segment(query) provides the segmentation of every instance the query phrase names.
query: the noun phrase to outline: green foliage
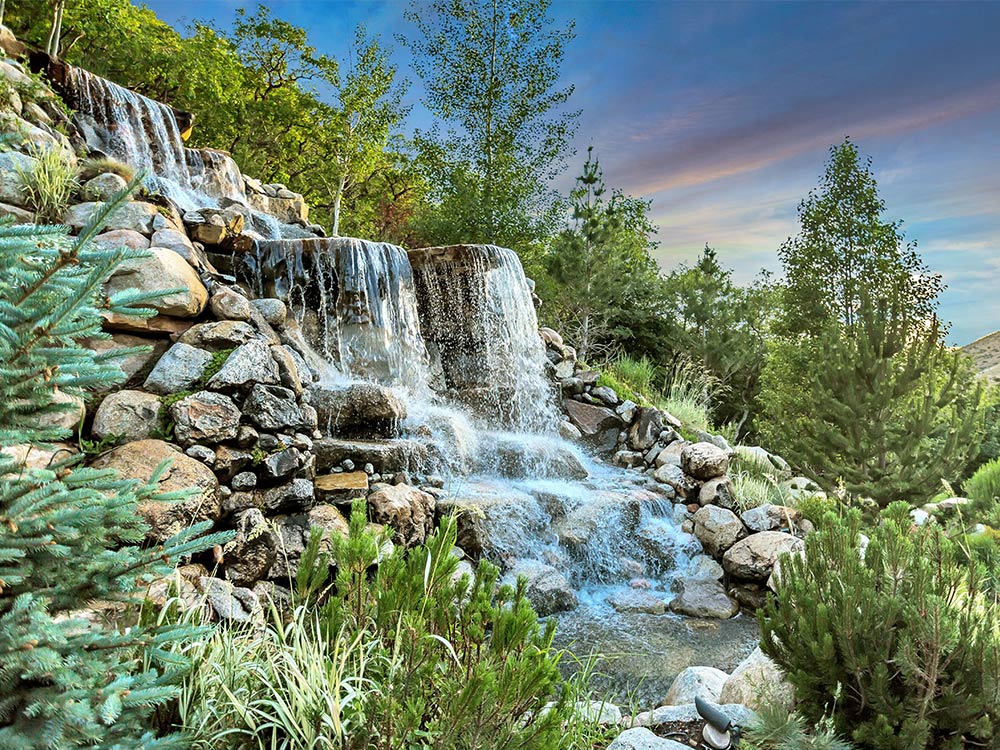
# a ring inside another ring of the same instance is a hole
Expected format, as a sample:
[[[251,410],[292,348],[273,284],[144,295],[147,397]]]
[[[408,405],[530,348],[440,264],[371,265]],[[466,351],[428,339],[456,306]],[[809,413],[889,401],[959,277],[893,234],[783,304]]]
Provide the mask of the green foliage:
[[[980,467],[963,485],[964,495],[974,501],[972,509],[975,512],[982,512],[994,506],[1000,499],[1000,459],[995,459]]]
[[[225,364],[231,354],[235,351],[235,347],[230,347],[212,353],[211,359],[206,366],[204,371],[198,381],[198,387],[203,388],[207,386],[208,381],[218,373]]]
[[[682,266],[668,275],[663,283],[666,329],[662,338],[669,353],[669,361],[690,360],[711,376],[715,384],[710,394],[711,419],[717,424],[733,423],[736,435],[754,432],[753,424],[758,411],[759,376],[766,358],[765,334],[776,303],[769,276],[765,273],[750,287],[740,287],[732,282],[732,272],[722,268],[713,249],[707,246],[697,264],[690,268]]]
[[[599,729],[577,727],[565,735],[563,725],[571,716],[571,700],[585,696],[580,685],[565,685],[558,675],[558,654],[551,647],[553,623],[542,627],[524,596],[523,585],[497,587],[497,569],[483,562],[473,576],[458,574],[458,559],[451,554],[456,535],[452,524],[441,529],[421,548],[385,553],[384,540],[368,532],[363,499],[354,503],[348,536],[327,539],[314,529],[294,582],[299,605],[286,623],[275,615],[261,634],[223,630],[192,655],[207,667],[188,676],[179,705],[181,724],[193,730],[195,749],[256,748],[274,750],[325,747],[362,748],[591,748]],[[335,563],[336,577],[330,580],[331,561]]]
[[[562,168],[579,113],[564,111],[574,87],[559,87],[559,70],[567,42],[573,38],[573,24],[557,29],[549,15],[550,1],[513,0],[502,4],[485,0],[434,0],[428,4],[413,3],[405,15],[416,31],[410,38],[399,38],[409,49],[426,93],[425,107],[448,128],[417,134],[423,171],[432,190],[430,208],[415,218],[415,230],[426,243],[482,242],[505,245],[523,253],[547,233],[557,220],[554,197],[546,183]]]
[[[777,703],[770,703],[757,708],[755,721],[745,729],[743,741],[749,750],[854,750],[854,746],[840,737],[832,726],[828,717],[824,717],[815,728],[810,731],[805,720],[800,716],[790,712]]]
[[[112,158],[106,157],[91,157],[83,160],[80,166],[80,180],[88,180],[105,173],[111,173],[116,174],[129,182],[133,180],[135,176],[135,170],[129,165]]]
[[[60,150],[56,149],[35,148],[29,154],[36,160],[30,171],[18,172],[27,205],[42,223],[53,223],[61,221],[73,195],[79,185],[75,170]]]
[[[65,750],[78,747],[163,749],[180,745],[177,735],[157,739],[147,729],[151,712],[176,696],[175,683],[188,664],[166,652],[171,643],[197,634],[191,627],[135,627],[122,632],[80,619],[75,612],[95,601],[135,601],[137,589],[172,569],[181,558],[227,540],[227,535],[202,536],[210,524],[196,526],[155,547],[140,548],[147,527],[136,510],[139,502],[180,500],[184,493],[159,494],[157,484],[167,467],[159,467],[147,485],[119,479],[112,471],[83,468],[70,459],[43,470],[29,469],[10,453],[0,453],[0,654],[0,746],[14,750],[30,750],[43,744]],[[101,296],[104,281],[121,261],[142,256],[135,250],[93,244],[106,216],[126,199],[124,194],[103,208],[77,238],[68,237],[66,227],[0,226],[0,447],[44,444],[69,436],[56,419],[67,407],[54,398],[56,392],[83,397],[92,386],[106,387],[123,379],[116,352],[98,353],[77,343],[84,338],[107,338],[101,329],[101,308],[145,317],[153,311],[134,306],[152,298],[130,291],[105,301]]]
[[[589,148],[588,156],[571,194],[573,225],[552,238],[539,261],[537,277],[539,291],[549,304],[541,309],[546,322],[564,332],[574,344],[581,359],[607,359],[618,349],[636,350],[634,338],[637,332],[656,329],[658,294],[662,281],[650,254],[657,244],[650,239],[655,230],[648,218],[650,202],[626,196],[616,189],[608,196],[599,162]]]
[[[805,555],[785,558],[778,593],[759,613],[762,649],[781,667],[794,687],[799,709],[808,721],[819,721],[831,706],[834,726],[861,747],[882,750],[948,750],[993,744],[1000,728],[1000,605],[995,597],[984,595],[982,566],[965,562],[960,548],[937,523],[913,528],[907,504],[895,503],[883,512],[877,528],[863,529],[859,510],[851,510],[842,518],[828,516],[825,526],[807,537]],[[861,547],[861,531],[871,536],[867,547]]]
[[[941,279],[930,274],[912,247],[903,245],[897,223],[885,223],[880,217],[883,208],[869,164],[862,164],[855,145],[848,141],[833,149],[820,190],[812,192],[800,207],[801,232],[781,248],[788,281],[778,328],[781,336],[774,341],[762,377],[761,400],[766,418],[762,428],[763,442],[828,488],[841,479],[849,493],[872,497],[883,506],[895,499],[918,500],[932,495],[942,479],[954,479],[964,471],[982,427],[982,388],[969,358],[944,346],[941,328],[933,311]]]

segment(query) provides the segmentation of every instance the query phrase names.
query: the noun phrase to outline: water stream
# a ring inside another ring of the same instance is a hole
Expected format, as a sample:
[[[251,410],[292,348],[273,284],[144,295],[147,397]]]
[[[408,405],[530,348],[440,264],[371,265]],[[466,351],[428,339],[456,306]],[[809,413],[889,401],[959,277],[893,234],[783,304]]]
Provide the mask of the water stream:
[[[606,464],[558,436],[557,394],[545,371],[546,361],[528,283],[515,253],[491,246],[462,246],[409,251],[383,243],[344,239],[259,242],[246,273],[261,294],[279,296],[287,302],[310,343],[328,362],[327,386],[365,380],[391,386],[408,404],[402,437],[421,440],[429,449],[424,473],[440,474],[445,480],[445,502],[477,514],[483,555],[511,571],[535,565],[550,566],[565,577],[580,602],[574,610],[553,615],[559,620],[558,642],[583,657],[595,650],[612,657],[602,661],[603,685],[618,699],[660,700],[675,673],[694,663],[731,668],[753,648],[755,623],[747,618],[702,625],[673,615],[615,611],[608,600],[624,593],[666,602],[672,597],[676,577],[684,574],[701,545],[681,530],[675,507],[650,477]]]

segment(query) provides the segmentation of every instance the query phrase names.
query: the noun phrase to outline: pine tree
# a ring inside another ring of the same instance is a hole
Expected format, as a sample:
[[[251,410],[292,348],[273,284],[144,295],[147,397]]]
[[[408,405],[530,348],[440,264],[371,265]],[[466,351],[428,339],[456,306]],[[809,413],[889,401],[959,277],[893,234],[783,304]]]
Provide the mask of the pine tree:
[[[132,290],[102,299],[103,282],[121,261],[142,256],[142,252],[92,242],[107,216],[127,199],[127,192],[104,207],[78,238],[69,237],[67,227],[0,224],[0,447],[6,449],[0,455],[0,747],[9,750],[88,748],[161,750],[179,745],[179,737],[156,738],[148,728],[151,712],[174,696],[173,684],[184,665],[163,648],[173,640],[193,636],[198,631],[185,626],[148,627],[140,625],[120,631],[84,620],[74,613],[94,601],[134,601],[135,592],[152,579],[169,573],[180,558],[225,540],[222,535],[203,536],[208,524],[198,525],[155,547],[140,548],[147,527],[136,512],[139,501],[176,499],[177,494],[156,494],[156,482],[166,467],[160,467],[148,485],[118,479],[113,471],[88,469],[69,459],[42,469],[27,468],[13,446],[44,446],[69,434],[50,417],[70,408],[55,393],[84,397],[90,387],[121,381],[118,359],[132,351],[99,354],[78,343],[85,338],[101,338],[101,309],[132,315],[150,315],[153,311],[135,307],[150,298]]]
[[[930,273],[911,245],[904,245],[898,224],[882,220],[883,207],[869,163],[861,163],[856,147],[849,140],[832,149],[820,190],[811,193],[800,208],[801,233],[784,244],[781,253],[787,277],[778,331],[761,378],[761,401],[765,415],[762,431],[765,443],[828,488],[841,481],[851,493],[870,496],[884,506],[896,499],[915,501],[935,495],[942,479],[956,480],[963,472],[983,426],[983,393],[969,358],[944,346],[942,328],[935,311],[941,279]]]

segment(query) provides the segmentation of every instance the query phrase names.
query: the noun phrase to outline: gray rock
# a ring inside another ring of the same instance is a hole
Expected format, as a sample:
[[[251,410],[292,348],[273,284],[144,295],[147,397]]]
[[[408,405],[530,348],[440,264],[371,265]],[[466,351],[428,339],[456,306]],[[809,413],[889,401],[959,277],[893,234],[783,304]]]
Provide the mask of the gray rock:
[[[266,457],[261,466],[263,473],[268,477],[272,479],[283,479],[294,473],[301,465],[301,454],[296,448],[287,448],[282,450],[272,453]]]
[[[398,433],[400,423],[408,416],[405,402],[389,388],[373,383],[356,383],[340,389],[331,389],[314,386],[309,389],[310,403],[317,411],[320,424],[332,434],[352,435],[361,431],[365,436],[392,437]]]
[[[665,463],[654,471],[653,477],[658,482],[668,485],[673,488],[677,495],[682,498],[686,498],[694,492],[695,485],[690,478],[686,476],[682,469],[678,466],[669,463]],[[660,453],[666,452],[669,448]]]
[[[757,711],[766,705],[774,704],[790,708],[794,701],[793,690],[776,664],[763,653],[758,647],[742,662],[735,669],[723,686],[720,696],[720,701],[742,704]]]
[[[725,475],[728,469],[729,461],[728,453],[709,442],[700,442],[685,446],[681,453],[681,466],[686,473],[699,480],[708,480]]]
[[[111,394],[102,401],[95,415],[92,428],[93,437],[101,439],[117,436],[126,441],[138,440],[152,436],[160,427],[161,402],[158,396],[140,391],[132,390],[123,390]]]
[[[156,393],[167,395],[190,389],[199,382],[212,358],[210,353],[183,343],[177,343],[170,347],[155,365],[145,381],[145,388]]]
[[[434,528],[435,500],[433,496],[423,491],[405,484],[380,485],[368,496],[367,501],[370,517],[373,522],[387,525],[394,530],[393,541],[405,547],[410,547],[422,544]]]
[[[275,362],[278,367],[279,377],[281,384],[292,391],[297,395],[302,394],[304,389],[302,381],[299,374],[298,369],[289,349],[280,344],[275,344],[271,346],[271,352]]]
[[[22,174],[26,175],[32,173],[39,160],[15,151],[0,151],[0,202],[17,206],[27,206],[27,199],[23,187]]]
[[[269,532],[270,524],[259,509],[254,508],[237,513],[234,520],[235,537],[223,547],[225,578],[237,586],[249,586],[266,576],[276,559],[276,546],[274,536]]]
[[[304,479],[294,479],[286,484],[264,490],[258,490],[261,507],[270,513],[285,512],[297,512],[310,508],[314,503],[314,486],[311,481]]]
[[[765,582],[772,573],[775,563],[782,554],[795,552],[804,548],[804,541],[790,534],[776,531],[765,531],[750,535],[732,545],[723,556],[723,566],[730,575],[740,579]]]
[[[287,316],[287,308],[285,304],[282,300],[275,298],[264,298],[252,300],[251,303],[261,314],[268,323],[273,326],[278,327],[283,325]]]
[[[697,511],[694,516],[695,529],[694,533],[709,554],[715,557],[719,557],[740,540],[747,536],[747,531],[740,519],[732,511],[716,506],[704,506]]]
[[[151,244],[149,239],[142,234],[133,230],[125,229],[118,229],[101,233],[95,237],[95,242],[110,246],[117,248],[124,247],[135,249],[148,249]]]
[[[724,576],[724,570],[718,562],[705,554],[700,554],[691,559],[687,577],[694,579],[698,579],[721,580]]]
[[[118,265],[105,286],[106,293],[111,294],[124,291],[154,292],[166,289],[179,289],[180,291],[155,299],[143,304],[164,315],[187,318],[196,317],[204,310],[208,297],[207,290],[195,270],[180,256],[166,248],[152,247],[148,257],[127,260]]]
[[[608,603],[619,613],[640,613],[658,615],[666,612],[666,602],[661,598],[649,592],[631,589],[625,589],[614,592],[608,599]]]
[[[236,438],[241,416],[240,410],[228,396],[210,391],[200,391],[176,402],[170,407],[171,415],[175,423],[175,436],[181,444],[189,444],[201,441],[212,443],[217,443]]]
[[[578,599],[565,577],[552,566],[533,560],[520,560],[515,562],[506,579],[509,583],[523,575],[528,581],[526,594],[539,615],[545,616],[553,613],[575,609],[578,605]]]
[[[231,485],[234,490],[244,491],[254,489],[257,484],[257,477],[255,473],[251,471],[240,472],[234,475],[231,481]]]
[[[765,504],[741,513],[741,519],[751,532],[774,531],[785,531],[799,537],[804,537],[813,530],[813,525],[799,510],[790,507],[771,504]]]
[[[269,344],[263,341],[253,340],[236,348],[219,371],[208,381],[208,387],[221,390],[235,390],[258,384],[267,385],[277,385],[279,381],[278,369],[271,355]]]
[[[185,455],[195,459],[209,466],[214,466],[216,459],[216,454],[214,450],[202,445],[193,445],[185,449]],[[230,489],[226,487],[219,487],[224,496],[228,493],[232,493]]]
[[[652,407],[643,407],[638,410],[636,418],[628,432],[628,445],[633,450],[645,452],[656,442],[663,427],[660,411]]]
[[[83,201],[109,201],[126,188],[127,184],[123,177],[113,173],[104,173],[93,178],[84,183],[79,191]]]
[[[655,727],[670,723],[703,724],[694,703],[660,707],[649,711],[636,714],[633,718],[633,724],[642,727]],[[754,711],[739,703],[726,703],[719,705],[709,702],[729,717],[737,726],[746,727],[757,717]]]
[[[255,331],[247,322],[225,320],[195,324],[181,335],[178,341],[200,348],[212,351],[234,348],[251,341],[255,338]]]
[[[625,400],[616,407],[615,411],[626,425],[634,420],[638,407],[636,403],[630,400]]]
[[[728,596],[725,589],[719,581],[705,579],[682,579],[681,583],[682,591],[670,602],[669,607],[673,612],[693,617],[719,619],[727,619],[735,615],[739,610],[738,604]]]
[[[712,667],[695,666],[684,669],[674,680],[663,701],[664,705],[671,706],[690,704],[694,703],[696,697],[715,703],[719,703],[723,686],[730,675],[720,670]]]
[[[248,321],[251,316],[250,302],[243,296],[230,288],[218,287],[211,296],[209,304],[212,312],[219,320]]]
[[[201,588],[215,618],[221,621],[241,623],[250,623],[262,621],[262,608],[256,595],[249,589],[238,587],[227,581],[206,576],[200,579]]]
[[[645,727],[634,727],[623,732],[608,746],[607,750],[691,750],[687,746],[669,739],[660,737]]]
[[[316,471],[327,472],[341,465],[346,460],[372,463],[379,473],[392,474],[427,460],[427,447],[417,440],[400,439],[394,440],[348,440],[333,438],[322,438],[314,441],[313,449],[316,455]]]
[[[108,218],[107,229],[131,229],[151,237],[156,230],[163,228],[178,228],[171,219],[164,217],[156,205],[138,201],[132,201],[122,205]],[[87,202],[71,206],[64,217],[63,223],[67,224],[77,230],[81,229],[89,223],[94,215],[104,205],[99,202]]]
[[[248,418],[263,430],[295,429],[307,425],[294,393],[289,389],[279,386],[258,384],[253,386],[243,408]]]
[[[732,491],[731,483],[727,477],[719,477],[719,478],[708,480],[702,486],[699,492],[698,501],[700,505],[716,505],[731,510],[736,510],[736,501]]]
[[[591,390],[591,395],[598,399],[606,405],[613,407],[619,404],[620,400],[616,392],[611,388],[607,386],[596,386]]]
[[[583,436],[591,439],[599,437],[609,430],[618,430],[622,424],[621,418],[612,410],[603,406],[596,406],[569,399],[564,399],[563,408],[572,422],[580,431]]]
[[[568,421],[561,421],[559,427],[559,434],[564,440],[571,441],[576,441],[582,439],[582,432],[574,425]]]

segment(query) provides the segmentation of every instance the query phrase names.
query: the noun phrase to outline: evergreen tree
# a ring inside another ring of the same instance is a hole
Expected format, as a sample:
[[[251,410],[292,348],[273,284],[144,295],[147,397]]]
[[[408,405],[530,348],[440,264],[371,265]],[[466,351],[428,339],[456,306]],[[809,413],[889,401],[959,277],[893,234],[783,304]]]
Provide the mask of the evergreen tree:
[[[828,488],[842,480],[848,491],[872,497],[884,505],[895,499],[915,501],[935,495],[943,478],[958,480],[982,428],[982,389],[968,358],[944,346],[941,327],[934,311],[941,280],[930,273],[911,245],[904,245],[898,223],[882,221],[883,206],[869,163],[861,163],[855,146],[848,140],[833,149],[820,190],[812,192],[800,207],[801,232],[781,248],[787,279],[778,331],[762,377],[763,441]]]
[[[104,281],[121,261],[142,256],[142,252],[92,243],[106,215],[120,206],[125,196],[106,205],[77,239],[67,236],[68,228],[0,225],[0,448],[0,598],[0,746],[6,750],[90,747],[125,750],[178,747],[179,737],[155,738],[147,728],[152,710],[174,696],[173,684],[184,665],[163,648],[173,640],[195,634],[191,627],[132,627],[123,632],[86,621],[74,613],[93,601],[134,601],[134,593],[153,578],[167,574],[181,557],[225,540],[222,535],[202,536],[209,524],[199,525],[156,547],[141,549],[146,527],[136,509],[140,501],[178,499],[157,493],[156,484],[166,467],[160,467],[147,486],[118,479],[112,471],[88,469],[69,459],[39,470],[26,467],[17,446],[44,446],[69,434],[53,417],[68,407],[55,393],[84,397],[91,386],[104,386],[123,379],[116,360],[131,352],[97,353],[78,344],[82,338],[101,338],[101,309],[132,315],[153,314],[136,306],[149,297],[126,291],[104,301],[100,296]]]
[[[552,301],[551,309],[544,312],[573,342],[581,359],[610,348],[626,348],[637,357],[641,355],[630,339],[634,332],[653,328],[659,312],[658,303],[662,298],[662,281],[648,251],[655,246],[648,237],[654,230],[647,217],[648,202],[625,196],[617,190],[608,196],[599,162],[591,148],[571,196],[574,226],[555,236],[543,260],[544,273],[541,277],[544,298]]]

